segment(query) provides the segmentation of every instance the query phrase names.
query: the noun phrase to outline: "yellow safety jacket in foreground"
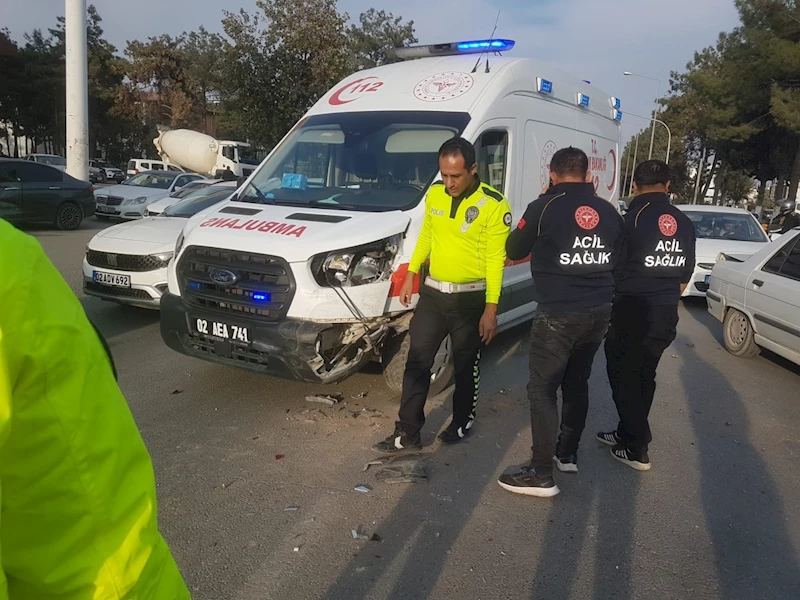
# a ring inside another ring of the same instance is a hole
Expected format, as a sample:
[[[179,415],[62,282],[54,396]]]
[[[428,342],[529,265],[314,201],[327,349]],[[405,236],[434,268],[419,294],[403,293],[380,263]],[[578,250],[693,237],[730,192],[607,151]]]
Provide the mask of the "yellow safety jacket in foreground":
[[[459,201],[448,195],[441,181],[433,184],[426,197],[425,216],[419,239],[409,265],[409,271],[418,273],[425,260],[430,258],[430,276],[440,281],[458,284],[486,280],[486,303],[498,303],[502,287],[504,265],[506,257],[505,246],[512,220],[511,209],[507,200],[500,192],[481,182],[474,192]]]
[[[79,302],[36,241],[0,219],[0,507],[0,600],[180,600],[191,598],[166,544],[158,531],[154,475],[151,461],[125,400],[116,383],[105,350]]]

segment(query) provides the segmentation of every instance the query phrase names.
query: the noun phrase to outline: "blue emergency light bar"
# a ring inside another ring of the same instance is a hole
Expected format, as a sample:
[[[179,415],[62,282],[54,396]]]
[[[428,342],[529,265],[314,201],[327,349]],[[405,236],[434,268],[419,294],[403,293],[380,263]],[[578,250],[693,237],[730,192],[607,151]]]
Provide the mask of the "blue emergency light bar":
[[[507,39],[486,39],[484,40],[470,40],[450,43],[427,45],[412,46],[394,49],[390,52],[397,58],[403,60],[436,56],[448,56],[466,54],[478,54],[486,52],[501,52],[511,50],[515,45],[515,41]]]
[[[610,100],[611,107],[614,109],[620,110],[621,108],[621,101],[620,99],[615,97],[611,97]]]
[[[590,102],[590,97],[582,93],[577,93],[577,103],[580,107],[585,108],[589,108]]]
[[[553,83],[550,81],[540,77],[537,77],[536,83],[537,85],[537,92],[544,94],[553,94]]]

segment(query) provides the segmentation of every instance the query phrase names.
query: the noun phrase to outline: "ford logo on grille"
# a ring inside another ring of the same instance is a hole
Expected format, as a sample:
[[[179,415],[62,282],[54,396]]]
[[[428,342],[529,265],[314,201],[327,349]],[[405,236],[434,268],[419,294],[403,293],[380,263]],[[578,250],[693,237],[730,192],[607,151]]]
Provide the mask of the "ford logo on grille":
[[[232,284],[236,282],[238,278],[237,274],[229,270],[223,269],[215,269],[210,272],[209,275],[212,281],[219,284],[228,285]]]

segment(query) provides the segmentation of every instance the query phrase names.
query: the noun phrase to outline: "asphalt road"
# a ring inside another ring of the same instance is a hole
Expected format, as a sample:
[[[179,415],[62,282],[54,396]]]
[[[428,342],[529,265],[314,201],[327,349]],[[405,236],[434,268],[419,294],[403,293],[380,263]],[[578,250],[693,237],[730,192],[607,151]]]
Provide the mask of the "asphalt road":
[[[800,599],[800,369],[770,355],[747,361],[730,356],[721,346],[721,326],[706,313],[704,302],[688,302],[682,309],[678,338],[662,360],[652,420],[651,472],[638,474],[613,460],[592,434],[616,423],[600,353],[591,382],[591,409],[580,457],[580,474],[557,478],[563,493],[550,501],[507,494],[495,482],[504,468],[527,460],[530,442],[525,386],[527,374],[526,328],[509,331],[493,342],[483,361],[482,396],[474,436],[458,447],[440,447],[432,442],[449,417],[447,393],[432,401],[425,431],[428,483],[387,485],[361,469],[374,457],[369,445],[390,433],[397,400],[385,391],[379,371],[373,368],[332,389],[272,379],[192,360],[170,351],[160,340],[157,313],[82,298],[85,308],[108,339],[120,372],[120,382],[156,465],[161,527],[196,599],[520,599]],[[78,232],[32,231],[75,291],[81,297],[80,263],[85,244],[102,225],[91,219]],[[333,408],[305,402],[306,394],[342,392],[347,403]],[[352,538],[352,530],[381,537],[379,541]],[[373,487],[369,494],[353,491],[361,483]]]

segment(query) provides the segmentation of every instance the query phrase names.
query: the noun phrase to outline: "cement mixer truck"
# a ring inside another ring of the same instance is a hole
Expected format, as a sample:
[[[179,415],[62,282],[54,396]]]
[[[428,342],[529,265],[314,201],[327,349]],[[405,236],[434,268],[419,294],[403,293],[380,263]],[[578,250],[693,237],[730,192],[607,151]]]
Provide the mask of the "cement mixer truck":
[[[230,141],[220,141],[209,135],[186,129],[159,129],[159,137],[153,140],[159,154],[164,161],[178,166],[186,170],[214,177],[221,177],[228,168],[236,177],[249,176],[258,164],[258,161],[249,159],[250,145],[244,142]]]

